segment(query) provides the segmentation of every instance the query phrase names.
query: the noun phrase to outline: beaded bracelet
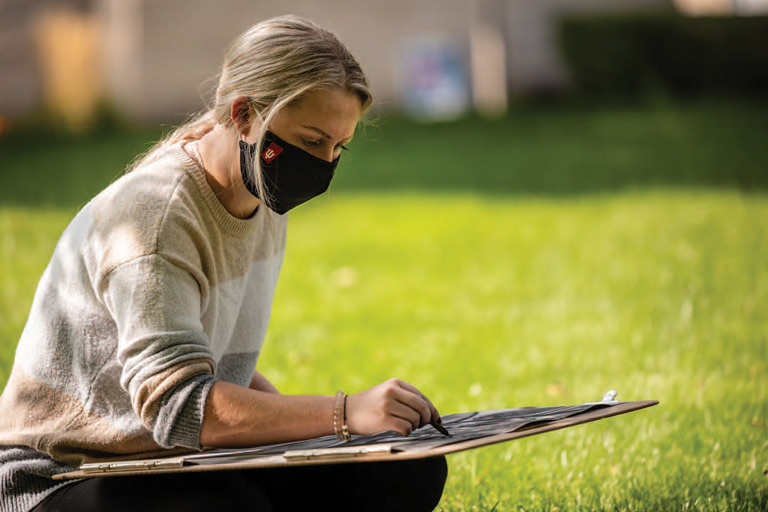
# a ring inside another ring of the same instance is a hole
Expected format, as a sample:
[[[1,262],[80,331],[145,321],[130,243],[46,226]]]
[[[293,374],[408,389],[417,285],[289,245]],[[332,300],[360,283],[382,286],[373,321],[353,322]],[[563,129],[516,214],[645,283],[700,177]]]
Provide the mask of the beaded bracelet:
[[[337,391],[333,417],[334,432],[337,438],[341,441],[349,442],[351,438],[346,420],[346,395],[341,391]]]
[[[346,413],[347,395],[345,395],[343,401],[343,413],[342,434],[345,441],[348,442],[350,441],[351,437],[348,426],[347,421]]]

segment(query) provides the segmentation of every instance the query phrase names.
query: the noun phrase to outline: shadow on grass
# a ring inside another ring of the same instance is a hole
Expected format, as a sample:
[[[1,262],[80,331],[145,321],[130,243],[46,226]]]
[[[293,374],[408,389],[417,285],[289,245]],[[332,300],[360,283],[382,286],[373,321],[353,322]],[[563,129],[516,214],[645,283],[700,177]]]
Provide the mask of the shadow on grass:
[[[161,134],[161,130],[123,130],[82,137],[65,136],[58,134],[41,135],[29,132],[11,133],[0,139],[0,206],[49,206],[75,208],[83,205],[92,197],[123,173],[127,165],[138,155],[148,150]]]
[[[383,118],[360,129],[341,161],[333,187],[336,192],[408,190],[513,195],[576,195],[632,188],[655,187],[719,187],[762,192],[768,190],[768,102],[707,101],[651,106],[578,106],[522,107],[497,120],[470,118],[443,124],[420,124],[400,118]],[[129,161],[148,149],[161,133],[159,129],[122,130],[81,138],[13,133],[0,139],[0,205],[79,207],[123,172]]]

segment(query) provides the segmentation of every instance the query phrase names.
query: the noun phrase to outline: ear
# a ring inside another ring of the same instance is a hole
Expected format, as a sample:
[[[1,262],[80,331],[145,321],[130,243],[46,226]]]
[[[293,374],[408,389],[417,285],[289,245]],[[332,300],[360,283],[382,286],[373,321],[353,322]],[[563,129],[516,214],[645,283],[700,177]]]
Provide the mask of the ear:
[[[232,102],[230,116],[238,132],[243,136],[247,136],[251,126],[253,114],[250,102],[246,97],[238,97]]]

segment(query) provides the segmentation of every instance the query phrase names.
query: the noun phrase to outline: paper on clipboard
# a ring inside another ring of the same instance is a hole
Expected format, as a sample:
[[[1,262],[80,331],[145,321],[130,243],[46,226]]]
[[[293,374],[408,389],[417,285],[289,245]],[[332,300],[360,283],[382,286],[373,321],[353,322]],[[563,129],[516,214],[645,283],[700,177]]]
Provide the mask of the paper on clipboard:
[[[579,405],[551,407],[527,407],[442,415],[443,425],[452,433],[450,437],[443,436],[430,426],[424,426],[404,438],[392,432],[384,432],[370,436],[354,436],[351,442],[344,443],[331,436],[301,441],[250,448],[213,450],[187,455],[157,459],[84,464],[79,470],[53,476],[57,480],[89,477],[209,471],[337,463],[350,463],[367,461],[402,460],[438,456],[547,432],[630,412],[658,404],[657,400],[631,402],[595,403]]]

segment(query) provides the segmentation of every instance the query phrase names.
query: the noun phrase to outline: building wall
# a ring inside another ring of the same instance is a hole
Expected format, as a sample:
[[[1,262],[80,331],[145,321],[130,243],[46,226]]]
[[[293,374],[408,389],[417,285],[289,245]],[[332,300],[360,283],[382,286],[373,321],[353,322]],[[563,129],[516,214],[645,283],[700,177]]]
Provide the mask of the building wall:
[[[42,31],[46,22],[45,15],[54,12],[64,12],[81,15],[92,9],[92,0],[0,0],[0,126],[5,118],[12,119],[26,115],[40,107],[49,95],[46,86],[46,69],[41,54],[46,42]]]
[[[125,13],[140,19],[128,22],[143,31],[141,42],[132,55],[108,60],[115,62],[130,60],[131,66],[113,66],[111,84],[123,87],[117,100],[130,110],[130,115],[140,119],[165,119],[169,114],[177,118],[202,107],[202,99],[213,86],[227,46],[240,33],[258,21],[282,14],[293,13],[312,20],[337,34],[360,62],[368,77],[377,102],[386,109],[393,105],[395,84],[394,61],[402,39],[421,34],[446,34],[464,41],[467,35],[467,0],[422,0],[418,2],[403,0],[371,1],[328,0],[321,2],[306,0],[283,0],[278,3],[261,3],[244,0],[219,0],[215,2],[184,0],[105,0],[108,25],[125,24]],[[134,37],[128,33],[106,30],[113,38]],[[113,41],[107,48],[119,48],[127,45]]]
[[[311,19],[335,32],[357,57],[368,76],[379,108],[390,109],[399,107],[397,58],[410,41],[432,37],[452,42],[463,49],[469,62],[471,34],[478,27],[496,32],[504,45],[501,63],[505,68],[508,93],[517,94],[562,88],[568,82],[557,52],[555,37],[556,18],[561,14],[585,11],[648,8],[670,5],[670,0],[284,0],[278,2],[258,2],[248,0],[1,0],[0,9],[0,116],[14,117],[27,113],[40,103],[43,93],[32,34],[35,16],[51,5],[87,10],[103,24],[101,48],[106,97],[128,118],[151,122],[177,122],[189,113],[204,108],[204,99],[212,89],[227,46],[238,34],[257,21],[281,14],[292,13]]]

